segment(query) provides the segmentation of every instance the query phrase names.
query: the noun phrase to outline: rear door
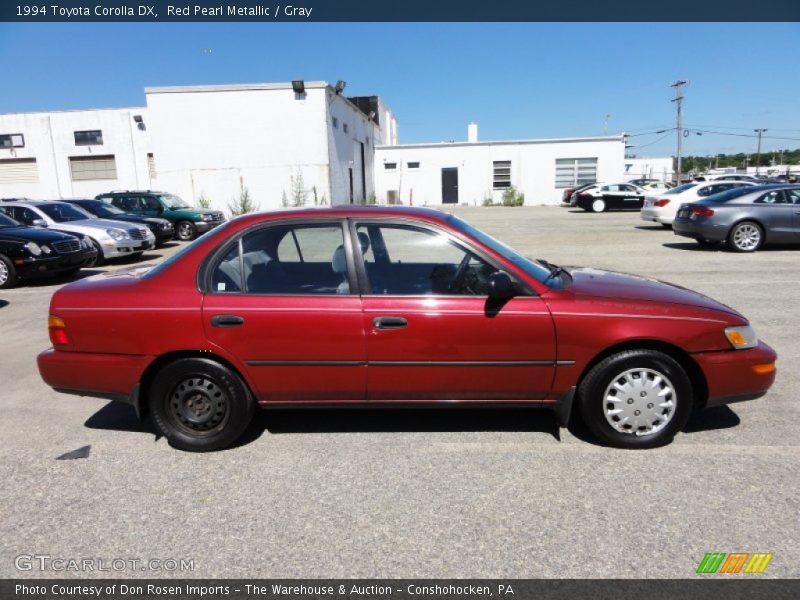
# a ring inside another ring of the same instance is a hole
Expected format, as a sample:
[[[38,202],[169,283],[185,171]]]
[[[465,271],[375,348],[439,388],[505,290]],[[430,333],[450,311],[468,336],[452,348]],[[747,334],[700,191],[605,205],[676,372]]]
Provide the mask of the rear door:
[[[793,227],[794,205],[790,204],[784,190],[771,190],[754,200],[753,206],[758,207],[754,215],[764,226],[766,230],[766,239],[771,242],[780,243],[792,242],[794,237]]]
[[[260,402],[364,401],[366,388],[366,354],[361,304],[352,270],[349,244],[345,244],[343,221],[282,223],[252,230],[224,247],[210,267],[203,304],[203,324],[207,339],[243,365],[255,387]]]
[[[368,399],[376,401],[491,401],[540,400],[548,397],[554,375],[556,351],[553,321],[544,303],[537,295],[514,297],[499,308],[487,299],[487,278],[498,268],[486,257],[436,227],[390,219],[355,221],[362,276],[367,279],[363,299],[368,365]]]

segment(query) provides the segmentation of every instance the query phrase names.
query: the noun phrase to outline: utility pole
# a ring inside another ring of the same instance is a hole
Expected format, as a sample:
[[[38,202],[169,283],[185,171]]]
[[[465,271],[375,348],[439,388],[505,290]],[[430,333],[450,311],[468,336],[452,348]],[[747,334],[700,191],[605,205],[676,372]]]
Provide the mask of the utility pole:
[[[677,140],[677,166],[676,181],[677,185],[681,185],[682,157],[682,139],[683,135],[682,116],[682,103],[683,99],[682,92],[682,87],[687,84],[687,81],[682,80],[678,80],[670,86],[675,88],[675,99],[671,100],[676,103],[676,118],[677,122],[676,126]]]
[[[756,169],[756,175],[758,175],[760,168],[760,164],[761,144],[762,134],[768,130],[766,129],[761,128],[757,129],[754,129],[754,131],[758,136],[757,150]]]

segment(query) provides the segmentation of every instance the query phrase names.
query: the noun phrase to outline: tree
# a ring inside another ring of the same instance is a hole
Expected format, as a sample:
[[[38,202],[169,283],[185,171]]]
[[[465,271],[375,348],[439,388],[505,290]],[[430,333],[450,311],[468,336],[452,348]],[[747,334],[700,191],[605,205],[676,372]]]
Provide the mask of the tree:
[[[254,212],[259,208],[258,204],[253,201],[249,193],[248,188],[244,185],[243,180],[240,179],[240,192],[238,197],[234,197],[233,201],[227,205],[231,217],[234,217]]]
[[[304,205],[308,196],[309,192],[305,187],[304,179],[302,170],[298,168],[296,174],[290,176],[292,206],[299,207]]]

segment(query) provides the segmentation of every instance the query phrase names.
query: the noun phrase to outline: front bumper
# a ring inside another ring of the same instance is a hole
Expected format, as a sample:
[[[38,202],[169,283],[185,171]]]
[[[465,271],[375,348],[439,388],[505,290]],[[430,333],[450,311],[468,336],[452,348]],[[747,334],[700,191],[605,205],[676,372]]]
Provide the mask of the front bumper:
[[[759,342],[758,346],[752,349],[708,352],[692,355],[705,375],[708,388],[707,408],[739,401],[759,398],[767,392],[775,380],[776,370],[761,374],[755,370],[755,366],[774,364],[777,358],[776,352],[764,342]]]
[[[91,263],[98,252],[94,249],[66,254],[34,257],[14,260],[15,270],[20,278],[25,279],[43,275],[51,275],[84,267]],[[17,261],[22,259],[22,263]]]
[[[138,240],[121,240],[117,242],[105,242],[101,243],[104,259],[110,259],[128,257],[134,253],[149,250],[155,247],[155,238],[140,241]]]
[[[224,223],[226,221],[223,220],[219,221],[199,221],[193,222],[198,234],[205,233]]]

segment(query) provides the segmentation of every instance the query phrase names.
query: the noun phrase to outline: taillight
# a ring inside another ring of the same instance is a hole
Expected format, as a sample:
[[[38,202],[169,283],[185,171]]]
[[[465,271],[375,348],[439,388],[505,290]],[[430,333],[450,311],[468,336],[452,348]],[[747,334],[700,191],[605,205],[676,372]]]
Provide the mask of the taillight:
[[[61,345],[65,345],[69,343],[69,339],[64,321],[62,318],[52,315],[48,316],[48,329],[51,342],[54,346]]]
[[[697,207],[691,207],[691,211],[693,215],[700,216],[709,217],[715,215],[714,210],[703,206],[699,206]]]
[[[654,204],[654,206],[659,207],[663,207],[670,203],[669,199],[662,198],[662,199],[657,200]]]

